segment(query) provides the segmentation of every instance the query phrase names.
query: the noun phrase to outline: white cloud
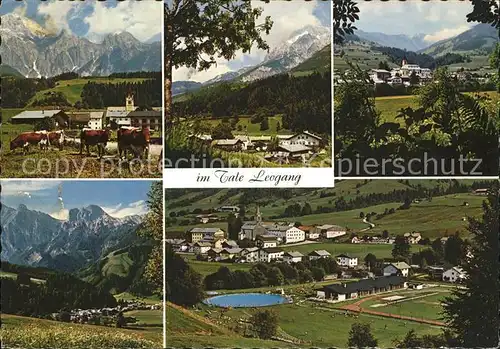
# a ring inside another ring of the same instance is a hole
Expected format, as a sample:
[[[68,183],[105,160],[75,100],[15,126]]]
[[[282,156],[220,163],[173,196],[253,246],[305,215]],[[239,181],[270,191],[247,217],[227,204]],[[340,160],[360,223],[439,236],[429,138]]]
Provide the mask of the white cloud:
[[[28,180],[12,181],[1,181],[2,190],[0,195],[7,197],[16,197],[31,198],[31,196],[45,196],[49,195],[48,191],[57,187],[61,183],[58,181],[47,180],[41,181],[34,181]]]
[[[50,213],[47,213],[51,216],[56,219],[61,220],[68,220],[69,216],[69,210],[67,209],[61,209],[61,210]]]
[[[455,28],[445,28],[439,31],[432,34],[429,34],[424,37],[424,40],[430,42],[435,42],[453,37],[458,35],[464,32],[469,29],[470,29],[470,26],[466,25],[462,25],[462,26]]]
[[[288,2],[276,1],[272,1],[269,3],[264,3],[260,1],[253,1],[254,6],[263,8],[263,12],[258,23],[262,23],[266,17],[270,15],[273,25],[269,35],[262,36],[272,49],[290,37],[293,32],[308,25],[316,26],[321,24],[320,20],[313,14],[315,8],[317,4],[315,2],[295,1]],[[189,80],[203,82],[213,78],[221,74],[235,70],[230,67],[225,59],[216,59],[217,65],[210,68],[209,70],[200,72],[182,67],[173,71],[173,81]],[[237,52],[235,58],[231,60],[232,66],[244,67],[245,62],[249,60],[262,62],[268,52],[254,48],[248,53],[244,54],[240,51]]]
[[[163,12],[162,3],[155,1],[127,1],[118,3],[117,7],[106,7],[103,3],[99,2],[95,3],[94,9],[93,13],[86,17],[84,20],[90,27],[87,35],[94,40],[98,37],[102,38],[109,34],[125,31],[129,32],[140,41],[145,41],[158,34],[161,30]]]
[[[132,215],[143,215],[147,213],[148,209],[147,204],[145,200],[138,200],[140,201],[132,202],[125,206],[121,204],[114,206],[106,207],[102,207],[103,210],[112,217],[121,218]]]
[[[57,33],[62,29],[71,32],[68,22],[68,15],[70,11],[75,10],[82,5],[76,2],[64,1],[54,1],[50,2],[44,2],[39,5],[38,9],[38,13],[45,16],[45,28],[51,32]]]
[[[360,20],[354,23],[358,29],[371,32],[380,32],[388,34],[403,34],[412,35],[422,33],[434,33],[449,28],[457,28],[466,24],[466,15],[471,12],[472,8],[470,1],[459,1],[431,1],[427,2],[417,1],[407,1],[403,2],[395,1],[382,2],[378,1],[362,2],[358,2]]]

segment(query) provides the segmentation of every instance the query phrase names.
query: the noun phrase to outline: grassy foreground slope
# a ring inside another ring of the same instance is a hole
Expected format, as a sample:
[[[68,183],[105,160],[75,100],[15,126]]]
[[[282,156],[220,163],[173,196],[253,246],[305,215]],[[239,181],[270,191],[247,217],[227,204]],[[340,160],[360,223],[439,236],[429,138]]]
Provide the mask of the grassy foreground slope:
[[[271,348],[275,347],[286,348],[291,346],[283,342],[263,340],[248,338],[243,337],[225,328],[216,325],[203,317],[183,308],[167,302],[166,309],[166,320],[167,332],[166,337],[167,343],[167,347],[185,347],[186,345],[192,348],[205,348],[209,347],[224,348],[246,347],[259,348]]]
[[[84,348],[88,349],[93,348],[157,348],[162,346],[162,335],[161,331],[156,332],[150,331],[142,331],[127,329],[121,329],[109,327],[90,325],[73,324],[41,319],[2,314],[2,344],[6,346],[20,348]]]

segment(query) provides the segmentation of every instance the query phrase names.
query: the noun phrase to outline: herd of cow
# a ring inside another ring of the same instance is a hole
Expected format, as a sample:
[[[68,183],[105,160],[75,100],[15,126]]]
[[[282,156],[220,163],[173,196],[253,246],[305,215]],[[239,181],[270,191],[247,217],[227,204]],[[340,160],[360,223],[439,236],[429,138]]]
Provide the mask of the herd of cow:
[[[150,133],[148,128],[126,127],[122,127],[117,130],[117,149],[120,158],[127,157],[127,151],[130,151],[134,158],[148,158],[149,153]],[[30,146],[39,146],[42,151],[48,150],[50,146],[55,146],[61,151],[66,143],[67,138],[63,130],[57,131],[40,131],[26,132],[22,133],[10,142],[10,150],[13,151],[20,147],[25,155],[29,153]],[[97,146],[98,155],[100,159],[105,154],[105,150],[110,137],[110,130],[107,129],[97,130],[83,128],[80,132],[79,141],[80,154],[82,154],[84,146],[86,149],[87,155],[90,156],[89,146]]]

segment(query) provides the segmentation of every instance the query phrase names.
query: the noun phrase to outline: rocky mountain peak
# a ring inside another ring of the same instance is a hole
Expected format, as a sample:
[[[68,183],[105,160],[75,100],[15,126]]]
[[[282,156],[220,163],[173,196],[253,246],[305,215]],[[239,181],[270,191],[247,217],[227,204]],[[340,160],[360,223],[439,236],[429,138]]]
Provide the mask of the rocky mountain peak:
[[[72,222],[83,220],[88,221],[93,221],[98,219],[104,216],[108,216],[106,212],[100,207],[96,205],[90,205],[83,208],[74,208],[69,211],[69,221]]]

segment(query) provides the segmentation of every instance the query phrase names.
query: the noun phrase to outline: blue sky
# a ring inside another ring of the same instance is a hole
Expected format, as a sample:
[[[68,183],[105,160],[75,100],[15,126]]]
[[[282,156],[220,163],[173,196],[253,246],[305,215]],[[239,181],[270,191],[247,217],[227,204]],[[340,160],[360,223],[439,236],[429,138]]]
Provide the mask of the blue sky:
[[[358,6],[360,10],[360,20],[354,24],[359,29],[370,32],[380,32],[388,34],[406,34],[411,36],[419,33],[427,34],[426,41],[433,42],[455,36],[466,30],[477,23],[467,23],[466,15],[472,11],[472,4],[468,1],[462,1],[455,0],[451,1],[407,1],[403,2],[397,1],[389,1],[385,2],[377,1],[358,1]]]
[[[52,0],[43,2],[39,0],[26,0],[21,2],[13,1],[3,1],[0,10],[0,14],[17,13],[34,20],[46,28],[58,32],[62,29],[69,30],[74,34],[98,42],[106,35],[123,31],[127,31],[143,42],[161,39],[162,2],[152,1],[127,1],[123,2],[113,1],[60,1]]]
[[[152,181],[116,180],[93,180],[89,181],[75,180],[68,181],[46,180],[18,180],[12,181],[1,181],[2,188],[1,199],[3,204],[14,208],[23,203],[29,208],[50,214],[57,218],[63,218],[69,209],[84,207],[92,204],[100,206],[110,215],[116,217],[122,217],[133,214],[143,214],[147,212],[146,199]],[[58,186],[62,182],[63,199],[65,211],[63,216],[59,211],[58,198]]]
[[[270,16],[273,22],[273,27],[269,35],[264,37],[271,49],[288,39],[293,32],[309,25],[331,28],[331,5],[330,1],[272,1],[268,4],[261,1],[252,1],[253,6],[263,8],[263,13],[260,18],[262,22],[266,16]],[[253,49],[249,54],[237,53],[235,58],[229,62],[223,59],[217,59],[217,66],[212,66],[208,71],[198,72],[184,67],[174,70],[173,81],[190,80],[202,82],[224,73],[238,70],[243,67],[257,65],[263,61],[268,51]]]

